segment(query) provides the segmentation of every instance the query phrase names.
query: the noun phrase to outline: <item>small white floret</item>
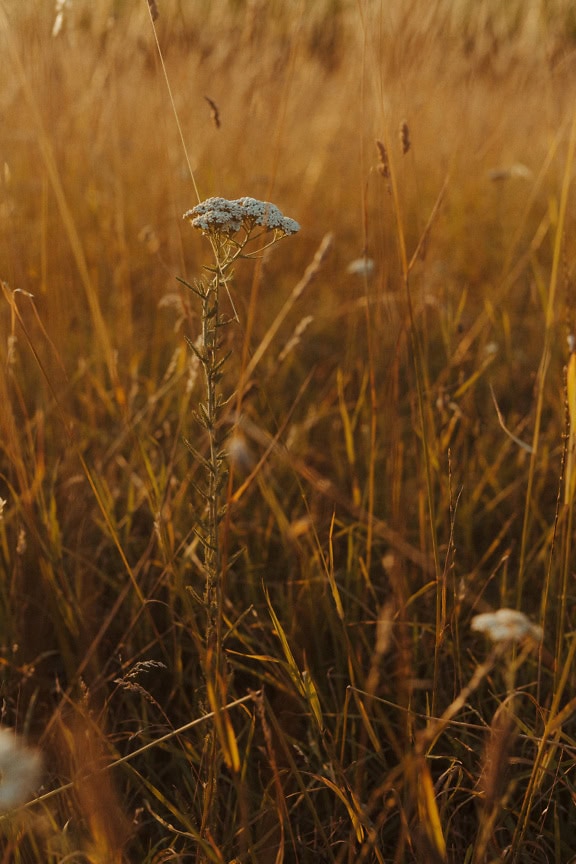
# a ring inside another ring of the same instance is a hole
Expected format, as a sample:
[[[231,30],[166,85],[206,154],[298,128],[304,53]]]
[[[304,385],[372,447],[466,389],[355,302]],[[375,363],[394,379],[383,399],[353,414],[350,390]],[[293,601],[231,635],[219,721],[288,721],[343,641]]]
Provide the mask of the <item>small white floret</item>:
[[[41,758],[38,752],[28,747],[10,729],[0,728],[0,811],[10,810],[26,802],[39,782],[41,771]]]
[[[347,273],[360,276],[369,276],[374,272],[375,266],[374,260],[365,256],[366,257],[357,258],[350,262],[347,268]]]
[[[480,614],[474,617],[471,622],[471,628],[476,631],[485,633],[493,642],[520,641],[529,636],[536,641],[541,641],[543,637],[542,628],[534,624],[521,611],[504,608],[493,612]]]
[[[206,232],[234,233],[239,230],[242,224],[242,214],[235,202],[219,197],[214,197],[205,200],[184,214],[184,219],[191,221],[192,226]]]

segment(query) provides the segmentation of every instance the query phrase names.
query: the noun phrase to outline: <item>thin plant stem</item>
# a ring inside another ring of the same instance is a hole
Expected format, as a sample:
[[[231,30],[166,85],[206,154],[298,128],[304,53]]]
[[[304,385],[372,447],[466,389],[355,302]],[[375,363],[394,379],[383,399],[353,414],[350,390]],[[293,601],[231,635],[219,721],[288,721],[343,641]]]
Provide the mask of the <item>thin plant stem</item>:
[[[201,837],[217,838],[217,808],[220,771],[224,761],[230,770],[241,799],[239,779],[240,761],[231,724],[220,714],[227,701],[227,678],[226,659],[223,651],[224,589],[226,570],[221,528],[226,509],[225,499],[228,473],[222,412],[228,401],[222,393],[222,380],[228,355],[224,351],[223,329],[238,318],[229,286],[233,276],[232,266],[240,257],[249,258],[259,254],[283,236],[300,230],[298,223],[283,216],[274,205],[247,197],[232,202],[222,198],[213,198],[199,204],[184,216],[209,239],[214,263],[204,268],[211,276],[192,285],[182,280],[200,299],[202,327],[200,346],[190,340],[189,345],[201,365],[204,381],[204,398],[195,414],[207,437],[206,455],[189,443],[189,448],[203,469],[203,485],[194,485],[205,506],[196,530],[204,549],[203,573],[205,582],[203,601],[206,618],[203,661],[207,700],[214,715],[214,723],[206,740],[204,759]],[[222,296],[227,296],[233,312],[231,317],[222,312]],[[246,254],[245,247],[256,240],[258,249]]]

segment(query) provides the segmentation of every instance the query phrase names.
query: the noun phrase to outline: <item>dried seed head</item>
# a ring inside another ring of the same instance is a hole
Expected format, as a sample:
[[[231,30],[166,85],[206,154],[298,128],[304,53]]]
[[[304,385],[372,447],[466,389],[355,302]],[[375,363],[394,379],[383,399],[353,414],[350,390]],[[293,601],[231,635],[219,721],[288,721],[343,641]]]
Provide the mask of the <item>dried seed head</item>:
[[[377,167],[378,172],[386,179],[388,179],[390,175],[388,155],[384,143],[378,138],[375,143],[379,154],[379,161]]]
[[[148,0],[148,4],[152,21],[155,22],[159,16],[159,12],[156,0]]]
[[[302,336],[308,327],[314,320],[313,316],[305,316],[297,325],[292,335],[278,356],[278,363],[281,364],[294,349],[299,345]]]
[[[515,738],[515,725],[511,704],[504,703],[497,711],[491,723],[489,736],[485,746],[481,772],[479,779],[479,789],[481,793],[481,807],[488,814],[504,795],[511,749]]]
[[[154,255],[160,250],[160,240],[154,228],[149,225],[145,225],[140,231],[138,235],[138,239],[145,247],[149,254]]]
[[[216,128],[218,129],[221,127],[221,123],[219,110],[217,105],[209,96],[204,96],[204,98],[210,107],[210,115],[213,122]]]
[[[407,123],[405,120],[401,123],[399,132],[403,155],[406,155],[410,149],[411,144],[410,137],[410,131]]]

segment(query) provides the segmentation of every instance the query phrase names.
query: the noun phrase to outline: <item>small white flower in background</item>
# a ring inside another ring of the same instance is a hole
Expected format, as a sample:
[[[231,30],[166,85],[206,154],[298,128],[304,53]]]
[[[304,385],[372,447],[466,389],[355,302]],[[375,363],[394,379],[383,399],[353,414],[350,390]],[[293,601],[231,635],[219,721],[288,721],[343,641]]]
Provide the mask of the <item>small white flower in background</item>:
[[[14,808],[24,803],[28,800],[38,784],[40,779],[42,763],[40,754],[26,745],[22,740],[10,730],[5,728],[0,728],[0,811],[6,811]]]
[[[496,168],[488,171],[488,178],[494,182],[498,182],[512,178],[530,179],[533,177],[533,173],[528,167],[521,163],[515,163],[506,167]]]
[[[494,642],[516,642],[528,637],[540,642],[543,637],[542,628],[534,624],[521,611],[503,608],[493,612],[480,614],[474,617],[470,623],[473,630],[484,633]]]
[[[375,268],[375,264],[374,260],[368,257],[361,257],[350,262],[347,268],[347,273],[360,276],[368,276],[372,274]]]
[[[254,227],[259,226],[267,230],[273,230],[281,234],[288,235],[294,234],[300,229],[300,225],[294,220],[284,216],[278,208],[273,204],[248,197],[231,200],[219,197],[214,197],[205,200],[184,214],[183,218],[191,222],[192,226],[206,233],[234,234],[242,228],[249,234]]]
[[[256,459],[247,442],[243,435],[236,432],[231,435],[227,442],[226,447],[229,460],[233,467],[241,473],[246,474],[250,472],[256,465]]]

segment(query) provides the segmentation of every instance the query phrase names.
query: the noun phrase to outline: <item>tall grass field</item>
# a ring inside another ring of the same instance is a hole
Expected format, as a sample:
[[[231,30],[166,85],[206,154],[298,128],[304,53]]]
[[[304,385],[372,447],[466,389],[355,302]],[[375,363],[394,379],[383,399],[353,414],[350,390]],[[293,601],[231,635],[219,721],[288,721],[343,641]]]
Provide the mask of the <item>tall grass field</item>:
[[[576,859],[576,15],[567,0],[0,0],[0,864],[321,864],[569,864]]]

